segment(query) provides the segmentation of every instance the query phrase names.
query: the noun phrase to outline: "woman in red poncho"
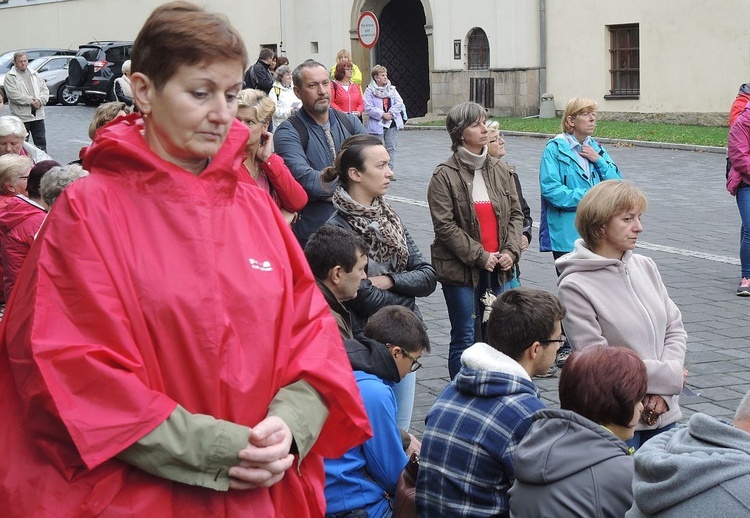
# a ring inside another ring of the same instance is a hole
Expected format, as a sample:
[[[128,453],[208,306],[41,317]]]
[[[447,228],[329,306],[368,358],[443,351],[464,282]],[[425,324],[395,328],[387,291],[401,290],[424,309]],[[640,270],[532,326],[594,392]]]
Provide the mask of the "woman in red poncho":
[[[0,499],[5,516],[324,516],[322,456],[336,457],[370,437],[370,428],[334,321],[290,229],[269,197],[239,177],[248,130],[233,118],[247,58],[244,43],[226,19],[183,1],[162,5],[152,13],[135,41],[132,56],[132,90],[140,111],[100,130],[83,163],[92,174],[69,187],[57,200],[29,254],[0,329],[0,456]]]

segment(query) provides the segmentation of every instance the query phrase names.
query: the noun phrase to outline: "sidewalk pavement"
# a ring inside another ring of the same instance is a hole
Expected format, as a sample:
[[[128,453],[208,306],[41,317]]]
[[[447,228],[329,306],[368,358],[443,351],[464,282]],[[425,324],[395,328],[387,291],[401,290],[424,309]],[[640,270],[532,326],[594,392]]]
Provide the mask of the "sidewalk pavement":
[[[644,216],[645,229],[636,252],[652,257],[656,262],[671,296],[680,308],[689,335],[686,365],[690,372],[688,384],[702,395],[696,402],[683,402],[683,419],[698,411],[730,420],[743,394],[750,388],[750,343],[747,339],[750,298],[736,297],[735,292],[740,276],[738,255],[740,220],[734,199],[725,191],[725,161],[722,153],[639,147],[614,143],[605,146],[626,178],[641,187],[649,198],[649,208]],[[400,132],[395,168],[399,180],[390,185],[389,200],[425,256],[429,258],[433,233],[426,200],[426,190],[431,175],[437,164],[450,156],[450,139],[444,130]],[[411,431],[421,437],[425,416],[437,396],[448,382],[447,359],[450,327],[442,293],[439,286],[435,293],[419,302],[430,336],[433,352],[422,360],[424,367],[417,372],[417,392]],[[62,162],[76,159],[79,147],[88,143],[87,130],[93,107],[47,107],[47,136],[50,155]],[[539,217],[538,167],[545,140],[541,138],[506,136],[507,161],[515,164],[535,222]],[[536,228],[533,241],[521,262],[523,286],[556,292],[556,279],[551,253],[539,253]],[[535,380],[549,406],[558,406],[557,378]]]

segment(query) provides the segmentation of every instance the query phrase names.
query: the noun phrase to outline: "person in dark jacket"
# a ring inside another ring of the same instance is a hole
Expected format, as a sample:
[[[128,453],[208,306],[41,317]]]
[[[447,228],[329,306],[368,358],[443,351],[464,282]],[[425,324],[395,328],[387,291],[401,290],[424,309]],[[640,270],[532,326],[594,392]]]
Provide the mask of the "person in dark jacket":
[[[510,288],[514,265],[520,260],[523,223],[523,214],[511,172],[507,164],[487,154],[488,137],[486,110],[477,103],[467,102],[454,106],[448,113],[446,123],[451,139],[452,156],[437,166],[429,183],[427,195],[435,236],[431,247],[432,261],[442,286],[451,324],[451,334],[449,354],[449,372],[452,380],[459,371],[461,354],[474,343],[481,340],[481,319],[474,316],[483,314],[484,308],[481,298],[489,289],[496,295]]]
[[[351,317],[342,303],[354,299],[357,295],[361,281],[367,278],[366,271],[369,247],[362,237],[347,229],[325,224],[312,235],[305,246],[304,253],[317,284],[324,296],[338,325],[342,340],[353,339]]]
[[[632,438],[643,408],[642,400],[647,390],[646,366],[639,356],[631,350],[617,347],[594,346],[572,353],[560,377],[560,410],[546,409],[538,411],[533,418],[533,423],[514,454],[515,481],[509,492],[511,516],[585,516],[605,518],[621,518],[632,504],[633,459],[625,442]]]
[[[273,77],[270,68],[274,60],[274,52],[270,49],[264,48],[260,51],[257,62],[248,69],[244,77],[244,87],[260,90],[268,94],[273,86]]]
[[[410,310],[401,306],[389,306],[380,310],[368,321],[363,334],[358,340],[346,340],[345,346],[373,431],[373,437],[361,445],[351,449],[338,459],[325,459],[327,516],[347,512],[366,511],[366,516],[381,517],[390,516],[390,498],[394,495],[398,479],[407,462],[408,455],[413,451],[419,452],[420,444],[411,436],[405,452],[401,434],[396,424],[396,402],[392,387],[410,373],[422,367],[419,360],[424,352],[430,352],[429,338],[419,318]],[[361,516],[355,513],[346,516]]]
[[[421,318],[415,298],[429,296],[436,288],[437,280],[435,269],[425,260],[398,216],[393,209],[384,199],[393,173],[388,165],[389,155],[378,137],[371,135],[357,135],[346,140],[337,158],[335,166],[324,171],[322,178],[324,182],[338,181],[339,185],[334,191],[332,201],[336,210],[327,223],[350,229],[362,236],[369,246],[368,278],[361,283],[357,297],[346,304],[352,314],[355,337],[361,331],[369,318],[381,308],[392,305],[402,305],[414,311]],[[415,376],[411,374],[395,389],[399,405],[399,427],[408,431],[410,423],[414,396]]]
[[[515,166],[504,162],[510,171],[514,182],[524,217],[521,241],[521,251],[525,252],[530,244],[532,237],[533,219],[531,215],[531,210],[523,195],[522,187]],[[492,121],[487,124],[488,130],[488,155],[498,159],[502,160],[506,153],[504,136],[500,132],[499,123],[496,121]],[[514,288],[520,286],[520,274],[519,261],[514,266],[514,275],[510,285]]]

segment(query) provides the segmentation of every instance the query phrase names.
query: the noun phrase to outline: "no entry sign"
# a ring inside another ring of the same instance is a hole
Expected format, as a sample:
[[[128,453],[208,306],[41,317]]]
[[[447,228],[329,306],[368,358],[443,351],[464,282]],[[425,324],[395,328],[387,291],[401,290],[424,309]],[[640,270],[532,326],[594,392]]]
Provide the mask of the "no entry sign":
[[[361,14],[358,21],[357,31],[359,40],[362,46],[366,48],[372,48],[377,43],[379,36],[379,24],[377,18],[374,13],[367,11]]]

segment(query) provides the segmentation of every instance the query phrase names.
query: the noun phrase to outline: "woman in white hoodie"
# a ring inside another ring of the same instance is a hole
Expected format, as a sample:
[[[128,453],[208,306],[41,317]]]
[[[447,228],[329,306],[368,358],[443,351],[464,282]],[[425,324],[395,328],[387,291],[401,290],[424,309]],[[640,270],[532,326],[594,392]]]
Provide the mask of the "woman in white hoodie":
[[[558,259],[555,264],[561,273],[558,282],[560,299],[568,310],[563,324],[567,336],[575,351],[593,345],[621,346],[634,350],[645,362],[648,375],[648,392],[643,401],[644,409],[634,437],[628,444],[637,448],[648,439],[673,427],[681,417],[678,400],[687,375],[684,364],[687,337],[679,310],[668,294],[653,259],[632,252],[643,229],[640,219],[648,204],[644,193],[628,182],[609,180],[594,186],[584,197],[578,207],[575,223],[581,239],[576,240],[574,251]]]

